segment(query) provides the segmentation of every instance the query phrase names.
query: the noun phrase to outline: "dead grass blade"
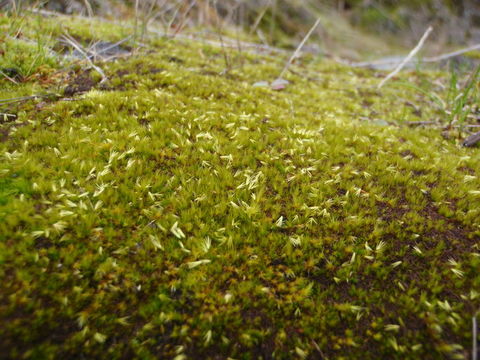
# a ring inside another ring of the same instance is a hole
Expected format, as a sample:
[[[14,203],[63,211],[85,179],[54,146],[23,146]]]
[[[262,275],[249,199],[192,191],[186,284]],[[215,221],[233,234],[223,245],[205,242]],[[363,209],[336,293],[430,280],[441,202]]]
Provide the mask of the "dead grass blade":
[[[101,75],[102,79],[99,83],[103,83],[108,80],[108,79],[106,75],[103,71],[102,69],[95,65],[88,55],[87,53],[79,43],[69,35],[66,32],[63,36],[63,39],[78,51],[85,58],[92,68],[96,71]]]
[[[389,74],[382,80],[378,86],[378,89],[382,88],[385,83],[400,72],[403,68],[418,52],[423,46],[428,37],[433,30],[434,29],[430,26],[425,32],[420,40],[417,45],[400,64],[396,67],[394,71]]]
[[[311,28],[297,47],[296,49],[284,67],[280,74],[278,78],[281,79],[284,75],[294,60],[299,54],[306,42],[320,23],[320,18],[318,18],[314,25]]]

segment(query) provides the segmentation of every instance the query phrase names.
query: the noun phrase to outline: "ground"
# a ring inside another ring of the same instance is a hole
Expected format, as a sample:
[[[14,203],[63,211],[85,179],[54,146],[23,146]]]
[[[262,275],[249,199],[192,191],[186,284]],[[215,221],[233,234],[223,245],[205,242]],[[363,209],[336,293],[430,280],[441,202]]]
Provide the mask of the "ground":
[[[387,73],[348,67],[310,55],[298,60],[284,76],[290,83],[280,92],[256,83],[276,79],[288,58],[286,54],[241,52],[183,38],[152,37],[131,56],[100,64],[108,80],[82,61],[63,59],[57,39],[64,30],[81,43],[96,39],[114,42],[128,35],[128,29],[71,18],[46,18],[39,21],[33,16],[22,23],[22,35],[3,39],[2,68],[10,73],[1,81],[0,108],[5,115],[0,121],[0,315],[0,353],[6,358],[52,359],[57,358],[153,359],[222,358],[405,359],[470,358],[472,339],[472,320],[480,306],[480,153],[478,147],[461,147],[462,133],[453,129],[445,139],[436,128],[407,126],[409,122],[427,121],[449,116],[431,100],[449,76],[440,72],[410,70],[378,90],[377,85]],[[35,34],[41,25],[53,52],[41,52],[26,40],[29,30]],[[15,30],[15,19],[3,17],[0,22],[4,29]],[[2,101],[36,94],[42,97]]]

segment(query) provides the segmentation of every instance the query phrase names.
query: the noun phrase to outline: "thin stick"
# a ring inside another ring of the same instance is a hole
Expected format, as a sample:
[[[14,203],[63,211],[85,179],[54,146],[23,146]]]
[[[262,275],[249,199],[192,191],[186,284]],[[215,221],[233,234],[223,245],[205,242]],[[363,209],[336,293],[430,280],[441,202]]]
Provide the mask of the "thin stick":
[[[316,350],[317,350],[321,357],[321,359],[326,359],[326,358],[318,344],[313,340],[312,339],[312,344],[313,344]]]
[[[148,24],[149,18],[152,14],[157,2],[156,0],[150,0],[150,5],[148,9],[147,8],[148,2],[147,4],[142,6],[141,32],[140,37],[140,41],[142,41],[143,43],[145,32],[146,27]]]
[[[286,50],[264,44],[242,41],[242,50],[248,50],[252,49],[256,52],[265,52],[283,54],[287,54]],[[199,39],[210,45],[221,47],[220,41],[210,40],[196,33],[178,33],[175,38],[180,38],[197,40]],[[27,11],[47,16],[56,16],[60,17],[71,18],[71,16],[50,11],[33,9],[27,9]],[[237,48],[238,46],[235,39],[233,39],[223,36],[224,48]],[[154,28],[148,28],[148,33],[158,36],[164,37],[168,34],[164,31],[157,30]],[[96,19],[106,24],[120,24],[118,21],[114,21],[103,18]],[[121,24],[129,29],[134,29],[134,25],[129,25]],[[86,17],[79,15],[74,16],[78,18],[87,19]],[[152,16],[152,19],[156,19],[159,14]],[[167,9],[169,10],[173,9],[174,5]],[[135,43],[142,46],[140,42]],[[218,39],[218,34],[215,35]],[[160,11],[164,13],[164,10]]]
[[[157,17],[160,16],[163,11],[163,9],[162,9],[165,4],[167,0],[164,0],[159,6],[156,0],[155,3],[156,7],[153,7],[151,11],[152,11],[152,13],[150,14],[145,26],[145,29],[148,34],[148,28],[150,24],[151,23],[156,20]],[[160,9],[154,13],[153,13],[156,9]]]
[[[454,57],[456,57],[468,52],[480,49],[480,44],[476,44],[469,47],[465,48],[449,53],[441,55],[434,57],[425,58],[423,61],[430,62],[436,62],[448,59]]]
[[[4,105],[12,103],[20,102],[33,99],[42,98],[53,96],[56,94],[46,94],[44,95],[36,95],[19,97],[7,99],[0,99],[0,105]]]
[[[480,44],[476,44],[471,46],[452,52],[433,57],[426,57],[421,59],[422,62],[429,63],[437,62],[445,60],[459,56],[472,51],[480,49]],[[384,65],[397,64],[399,60],[373,60],[375,61],[353,63],[343,62],[350,66],[355,67],[366,67],[378,65]],[[415,61],[412,58],[409,62]]]
[[[196,4],[196,0],[193,0],[185,11],[182,15],[180,22],[175,30],[173,34],[173,38],[174,37],[182,30],[184,26],[188,16],[190,12]]]
[[[436,124],[436,122],[434,121],[408,121],[410,122],[405,122],[406,125],[411,126],[416,126],[429,125]]]
[[[426,126],[430,125],[431,126],[438,125],[438,127],[442,127],[444,130],[451,128],[458,128],[463,129],[461,128],[473,129],[480,128],[480,125],[469,124],[465,125],[459,125],[443,126],[439,123],[434,121],[409,121],[404,123],[401,125],[414,126]]]
[[[243,15],[241,12],[242,10],[240,4],[236,9],[238,18],[239,26],[236,27],[236,39],[238,52],[240,60],[240,67],[243,68],[244,64],[244,62],[242,50],[242,44],[241,44],[239,28],[241,26],[243,26]]]
[[[222,51],[224,58],[226,68],[224,72],[228,73],[231,69],[229,58],[228,54],[227,54],[222,34],[222,23],[220,19],[220,17],[218,13],[217,0],[214,0],[214,6],[216,18],[217,32],[219,38]]]
[[[169,11],[173,9],[177,9],[177,2],[168,6],[165,8],[162,7],[167,4],[164,2],[159,6],[159,10],[156,13],[151,16],[147,25],[147,33],[152,30],[148,29],[149,24],[157,20],[157,18],[160,18],[160,22],[162,25],[164,29],[163,35],[161,36],[167,37],[168,35],[168,29],[170,25],[175,19],[176,14],[176,10],[174,14],[174,19],[171,21],[167,21],[165,17],[165,16]]]
[[[88,52],[92,52],[94,54],[89,55],[88,54],[89,58],[95,58],[103,53],[107,52],[107,51],[119,46],[124,43],[131,39],[133,36],[134,35],[130,35],[125,38],[100,50],[95,52],[91,50]],[[111,59],[117,57],[118,55],[116,56],[111,56],[107,59]],[[104,59],[103,56],[102,59]]]
[[[318,18],[314,25],[312,27],[303,39],[294,52],[288,61],[280,74],[278,78],[282,78],[285,73],[286,72],[293,61],[298,55],[306,42],[312,34],[313,32],[320,23],[320,18]]]
[[[138,24],[139,18],[138,20],[139,12],[139,0],[136,0],[135,3],[134,12],[135,16],[134,21],[134,45],[133,47],[135,52],[137,39],[138,33]]]
[[[390,73],[387,77],[382,80],[378,86],[378,89],[382,88],[385,83],[400,72],[405,65],[414,57],[423,46],[424,43],[432,31],[434,29],[430,26],[425,32],[417,45],[409,54],[397,67],[394,71]]]
[[[269,9],[271,5],[272,0],[268,0],[268,2],[266,6],[264,8],[259,14],[255,20],[253,24],[249,33],[250,33],[251,36],[256,30],[266,13]]]
[[[93,17],[93,10],[90,3],[89,4],[89,0],[84,0],[84,4],[87,10],[88,17],[91,18]]]
[[[277,0],[273,0],[272,6],[271,17],[269,33],[269,39],[272,44],[274,43],[274,33],[276,26],[276,22],[278,6]]]
[[[93,69],[99,73],[101,75],[102,79],[100,83],[104,83],[108,79],[102,69],[95,65],[88,55],[87,54],[82,48],[80,44],[79,44],[72,38],[67,34],[66,33],[63,37],[65,41],[66,41],[71,45],[78,51],[79,51],[81,55],[85,57],[85,58]]]
[[[178,14],[180,11],[182,4],[179,4],[178,7],[175,7],[175,10],[169,22],[167,23],[166,32],[165,36],[169,36],[168,34],[170,29],[172,28],[174,23],[176,19]]]
[[[0,75],[4,76],[5,78],[15,84],[19,84],[18,83],[17,81],[6,74],[1,70],[0,71]]]
[[[13,9],[14,13],[16,14],[17,12],[16,1],[14,0],[9,1],[11,2]]]

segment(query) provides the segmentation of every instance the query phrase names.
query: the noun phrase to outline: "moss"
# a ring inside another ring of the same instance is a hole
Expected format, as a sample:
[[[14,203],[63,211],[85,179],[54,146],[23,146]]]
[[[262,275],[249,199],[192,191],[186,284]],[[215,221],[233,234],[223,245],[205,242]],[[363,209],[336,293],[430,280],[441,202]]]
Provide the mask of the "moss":
[[[425,120],[440,114],[428,98],[412,88],[391,85],[376,91],[377,74],[315,59],[294,65],[286,90],[279,92],[251,85],[258,81],[276,79],[284,64],[283,58],[250,54],[226,73],[221,49],[186,40],[151,40],[152,51],[102,65],[110,82],[74,95],[74,101],[52,99],[16,104],[17,120],[0,124],[9,133],[0,145],[0,276],[2,283],[0,345],[7,357],[48,358],[68,357],[109,358],[279,358],[306,357],[424,359],[445,356],[466,358],[471,341],[470,320],[479,306],[478,245],[480,237],[480,189],[478,148],[465,149],[441,138],[436,130],[402,127],[404,121]],[[52,87],[33,81],[10,86],[10,93],[26,95],[39,90],[60,92],[66,81],[58,78]],[[437,73],[403,73],[400,80],[417,84],[441,76]]]
[[[470,51],[465,54],[466,57],[474,59],[479,59],[480,57],[480,51]]]

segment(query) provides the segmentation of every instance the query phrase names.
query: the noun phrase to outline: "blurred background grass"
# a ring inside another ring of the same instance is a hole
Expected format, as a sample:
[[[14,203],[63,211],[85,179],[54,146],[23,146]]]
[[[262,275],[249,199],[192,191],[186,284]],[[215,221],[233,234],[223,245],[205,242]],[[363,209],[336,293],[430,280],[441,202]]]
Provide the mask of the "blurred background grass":
[[[476,0],[277,0],[82,0],[0,0],[0,7],[3,11],[18,12],[32,6],[42,9],[70,14],[85,16],[100,16],[114,20],[136,20],[145,25],[162,24],[164,29],[176,33],[202,31],[209,28],[215,31],[239,27],[255,41],[272,46],[289,48],[295,47],[318,17],[322,20],[309,45],[311,52],[342,57],[352,60],[357,60],[401,53],[416,43],[430,24],[435,28],[424,51],[431,54],[480,42],[480,1]]]

